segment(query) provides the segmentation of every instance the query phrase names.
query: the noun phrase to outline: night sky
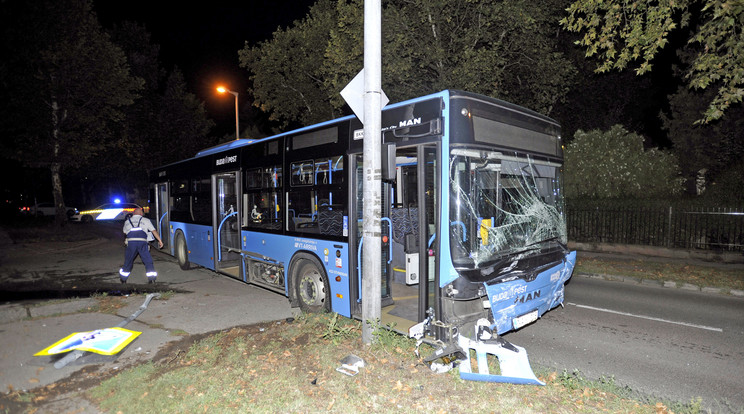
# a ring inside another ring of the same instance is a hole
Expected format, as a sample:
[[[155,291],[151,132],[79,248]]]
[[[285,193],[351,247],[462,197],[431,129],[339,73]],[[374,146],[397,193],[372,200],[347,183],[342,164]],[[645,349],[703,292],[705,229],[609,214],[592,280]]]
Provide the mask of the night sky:
[[[208,114],[217,124],[216,131],[234,131],[234,97],[217,94],[214,89],[218,83],[223,83],[243,97],[248,85],[248,71],[239,67],[238,51],[244,47],[246,41],[253,45],[260,41],[268,39],[279,26],[285,28],[294,21],[305,17],[314,0],[252,0],[240,2],[230,1],[215,1],[187,4],[183,2],[163,1],[140,1],[114,2],[110,0],[94,0],[94,8],[103,26],[107,28],[116,22],[133,21],[143,23],[151,34],[153,43],[160,45],[160,58],[168,70],[175,64],[183,71],[190,91],[205,103]],[[247,102],[240,101],[240,107]]]

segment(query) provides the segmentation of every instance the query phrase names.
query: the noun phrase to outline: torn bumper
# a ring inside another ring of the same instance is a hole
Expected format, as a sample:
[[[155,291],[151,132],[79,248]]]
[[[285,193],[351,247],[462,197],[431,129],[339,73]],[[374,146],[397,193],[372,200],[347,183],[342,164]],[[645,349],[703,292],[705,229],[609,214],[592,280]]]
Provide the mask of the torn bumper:
[[[491,285],[484,283],[494,322],[493,329],[498,334],[502,334],[512,330],[520,328],[536,320],[549,310],[563,303],[564,297],[564,285],[571,276],[575,265],[576,257],[576,251],[566,254],[563,262],[540,273],[530,282],[520,279]]]
[[[458,335],[458,344],[466,356],[465,360],[460,362],[459,367],[460,377],[465,380],[488,382],[508,383],[528,385],[545,385],[545,383],[539,380],[531,369],[526,350],[521,347],[512,344],[502,339],[498,341],[475,341],[463,336]],[[500,374],[491,374],[488,366],[489,354],[498,359]],[[473,364],[471,360],[471,350],[475,352],[477,372],[473,372],[472,368]]]

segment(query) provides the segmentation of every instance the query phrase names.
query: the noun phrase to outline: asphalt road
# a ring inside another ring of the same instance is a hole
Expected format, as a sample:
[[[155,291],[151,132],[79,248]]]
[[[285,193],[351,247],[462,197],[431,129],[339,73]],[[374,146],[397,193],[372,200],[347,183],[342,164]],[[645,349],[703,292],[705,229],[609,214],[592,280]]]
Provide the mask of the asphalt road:
[[[613,377],[616,383],[645,395],[672,401],[689,402],[700,397],[704,407],[715,412],[744,412],[744,299],[722,295],[580,277],[574,277],[567,286],[565,307],[548,312],[540,321],[506,336],[507,340],[526,348],[532,364],[570,372],[578,370],[587,378]]]

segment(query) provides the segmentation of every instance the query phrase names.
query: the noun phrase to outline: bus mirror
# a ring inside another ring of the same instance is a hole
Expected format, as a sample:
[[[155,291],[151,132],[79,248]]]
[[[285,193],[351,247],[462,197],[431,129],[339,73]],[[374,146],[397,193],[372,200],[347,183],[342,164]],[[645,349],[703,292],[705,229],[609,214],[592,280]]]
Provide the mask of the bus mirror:
[[[382,164],[382,181],[389,182],[395,182],[396,176],[396,145],[393,143],[383,143],[382,146],[381,162]]]

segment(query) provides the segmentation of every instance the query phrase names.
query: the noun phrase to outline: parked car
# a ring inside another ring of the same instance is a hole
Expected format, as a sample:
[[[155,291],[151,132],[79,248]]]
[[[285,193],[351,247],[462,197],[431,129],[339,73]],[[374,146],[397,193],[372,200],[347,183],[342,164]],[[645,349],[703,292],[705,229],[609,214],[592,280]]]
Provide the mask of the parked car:
[[[34,216],[43,217],[45,216],[50,217],[55,216],[56,212],[56,208],[54,203],[39,203],[35,205],[30,207],[20,207],[20,212],[24,214],[28,214]],[[72,216],[77,213],[77,209],[73,207],[64,207],[66,214],[68,218]]]
[[[133,203],[107,203],[92,209],[81,211],[69,218],[71,221],[82,222],[91,222],[94,220],[101,220],[122,221],[137,208],[142,208],[138,205]]]

